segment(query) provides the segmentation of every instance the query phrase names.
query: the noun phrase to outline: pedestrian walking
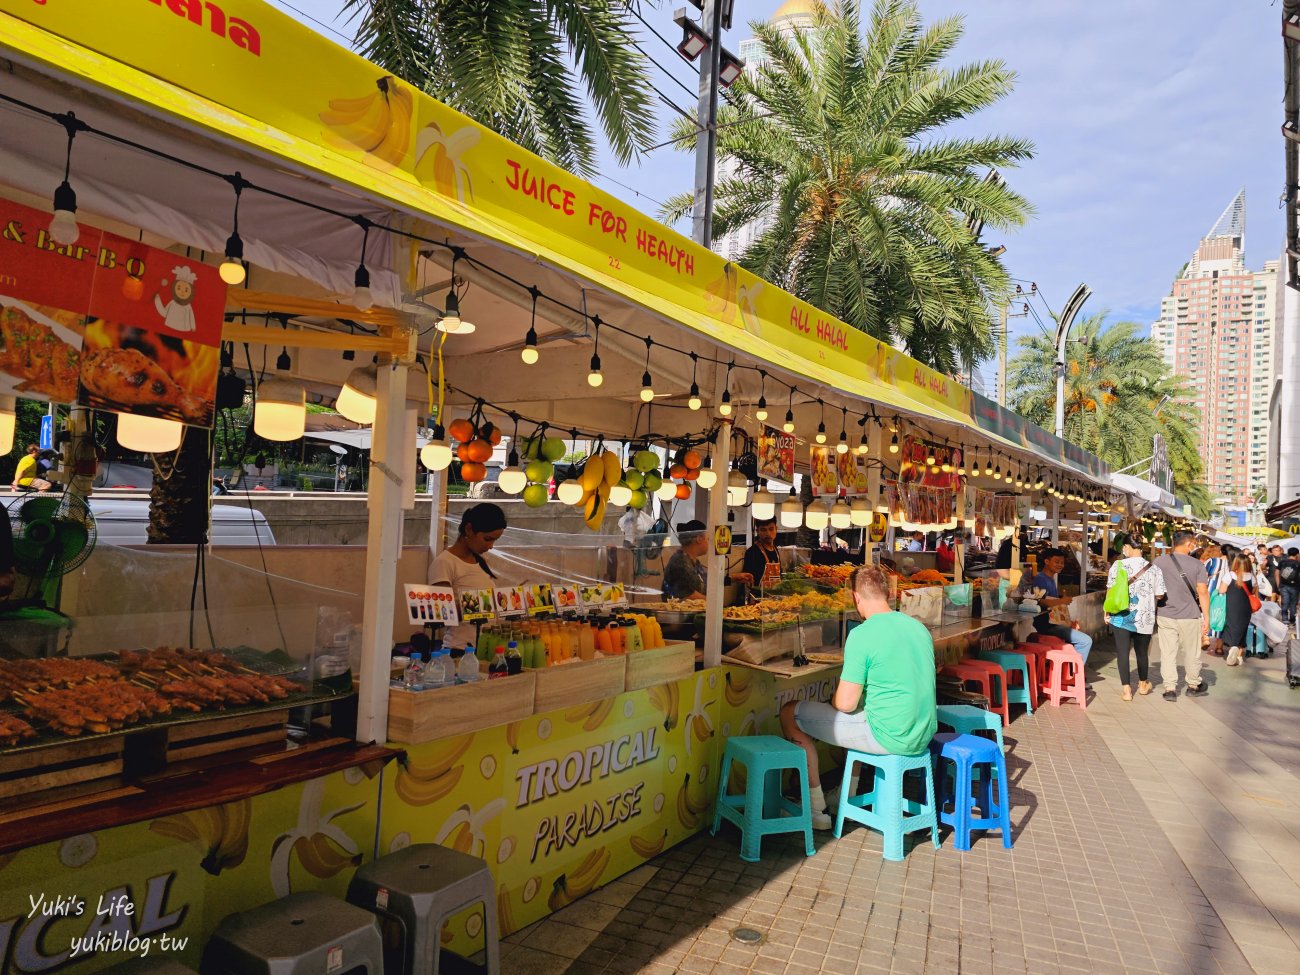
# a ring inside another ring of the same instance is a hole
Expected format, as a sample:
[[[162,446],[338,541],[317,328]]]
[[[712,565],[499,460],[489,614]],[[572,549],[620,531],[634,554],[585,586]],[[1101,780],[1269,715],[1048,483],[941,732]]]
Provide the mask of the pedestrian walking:
[[[1201,659],[1202,641],[1208,637],[1209,605],[1209,582],[1205,566],[1190,554],[1196,537],[1190,532],[1176,532],[1173,537],[1172,551],[1155,560],[1154,564],[1161,572],[1166,585],[1166,601],[1157,609],[1158,644],[1165,701],[1177,701],[1178,665],[1183,665],[1188,696],[1200,696],[1208,692],[1201,679]]]
[[[1126,576],[1129,605],[1126,610],[1105,616],[1115,642],[1122,700],[1131,701],[1133,696],[1130,671],[1130,648],[1136,660],[1139,694],[1148,696],[1153,688],[1149,680],[1149,646],[1156,623],[1157,598],[1165,595],[1166,585],[1161,571],[1144,557],[1140,538],[1127,535],[1122,544],[1122,557],[1112,564],[1108,578],[1108,592],[1114,587],[1121,572]]]
[[[1297,604],[1300,599],[1300,549],[1293,546],[1287,550],[1286,557],[1278,561],[1277,574],[1277,589],[1280,594],[1284,622],[1288,625],[1295,625],[1297,616]]]
[[[1208,652],[1215,656],[1224,656],[1224,647],[1220,630],[1215,627],[1217,622],[1216,603],[1221,603],[1227,588],[1230,574],[1229,569],[1229,560],[1217,544],[1209,543],[1192,555],[1203,563],[1207,574],[1211,608]]]
[[[1226,649],[1226,666],[1238,666],[1241,662],[1253,611],[1251,589],[1253,585],[1252,561],[1248,558],[1239,556],[1233,560],[1228,579],[1228,586],[1224,594],[1226,602],[1225,624],[1222,633],[1223,644]]]

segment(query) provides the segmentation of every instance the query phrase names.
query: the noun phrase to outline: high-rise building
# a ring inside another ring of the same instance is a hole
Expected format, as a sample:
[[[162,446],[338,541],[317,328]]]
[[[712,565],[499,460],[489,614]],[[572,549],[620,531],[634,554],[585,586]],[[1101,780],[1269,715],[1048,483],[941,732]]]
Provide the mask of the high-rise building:
[[[736,261],[771,224],[771,217],[764,216],[714,240],[713,249],[729,260]],[[787,0],[775,13],[769,23],[784,32],[791,34],[813,27],[815,21],[815,3],[811,0]],[[746,74],[753,75],[758,72],[766,61],[761,41],[753,37],[740,41],[739,56],[745,63]],[[737,165],[729,159],[721,159],[717,166],[716,180],[720,183],[737,175]]]
[[[1244,524],[1257,509],[1253,503],[1265,485],[1268,465],[1269,405],[1274,373],[1273,333],[1278,301],[1279,262],[1268,261],[1260,272],[1249,271],[1245,264],[1245,190],[1231,201],[1174,281],[1170,294],[1162,299],[1160,319],[1152,325],[1152,335],[1171,369],[1188,380],[1201,416],[1200,433],[1206,480],[1213,498],[1223,499],[1230,523]]]

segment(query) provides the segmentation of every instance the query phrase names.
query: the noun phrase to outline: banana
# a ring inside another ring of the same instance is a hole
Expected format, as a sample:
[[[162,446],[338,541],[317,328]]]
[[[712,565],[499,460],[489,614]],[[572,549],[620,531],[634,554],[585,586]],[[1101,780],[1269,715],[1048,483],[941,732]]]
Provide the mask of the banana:
[[[498,890],[497,901],[497,909],[499,932],[502,937],[512,933],[516,930],[508,890],[505,885],[501,885]]]
[[[430,122],[417,134],[415,175],[426,187],[430,186],[444,196],[465,203],[473,199],[472,183],[470,173],[461,156],[477,145],[480,135],[477,129],[468,124],[446,135],[436,123]]]
[[[309,837],[301,836],[294,841],[294,849],[304,869],[318,878],[326,879],[334,876],[347,867],[359,865],[363,858],[360,853],[353,855],[347,853],[332,839],[324,833],[318,832]]]
[[[603,481],[608,486],[616,485],[622,479],[622,465],[618,456],[614,451],[606,449],[602,456],[604,468]]]
[[[614,703],[612,698],[573,707],[565,710],[564,717],[569,724],[580,724],[585,731],[593,731],[600,727],[611,712]]]
[[[389,132],[391,121],[391,108],[386,94],[381,88],[368,98],[331,100],[329,111],[320,114],[320,119],[328,127],[322,132],[325,142],[339,149],[371,152],[381,145]]]
[[[519,754],[519,739],[523,721],[514,721],[507,724],[505,732],[506,743],[510,748],[512,754]]]
[[[744,737],[755,734],[757,730],[757,717],[755,712],[751,710],[747,713],[740,726],[739,736]]]
[[[748,701],[753,685],[753,672],[747,669],[742,671],[730,669],[726,673],[724,680],[724,692],[727,703],[733,707],[743,707]]]
[[[408,751],[404,766],[409,773],[417,778],[428,779],[436,778],[450,769],[465,753],[473,743],[474,732],[465,735],[444,740],[430,746],[419,746],[419,759],[412,759]]]
[[[475,844],[475,836],[470,822],[466,820],[456,826],[441,844],[459,852],[467,854],[471,853]]]
[[[562,874],[555,880],[551,894],[548,898],[548,907],[553,912],[557,911],[570,904],[578,898],[568,890],[566,876]]]
[[[570,874],[562,874],[555,880],[552,891],[548,899],[548,905],[552,911],[556,911],[584,896],[597,885],[609,862],[610,856],[608,849],[602,846],[590,852],[577,869]]]
[[[687,829],[693,831],[700,829],[702,824],[701,815],[702,810],[694,808],[688,796],[688,789],[691,776],[687,773],[681,786],[678,791],[676,802],[676,808],[679,821]]]
[[[676,681],[651,687],[648,692],[650,701],[654,707],[665,715],[663,726],[666,731],[671,731],[677,724],[680,704],[678,687]]]
[[[668,834],[667,829],[660,831],[652,830],[654,837],[649,839],[643,834],[632,834],[629,838],[629,845],[635,854],[644,859],[650,859],[661,853],[665,845]]]
[[[605,467],[601,456],[593,455],[586,460],[580,478],[580,482],[585,490],[594,490],[604,481]]]
[[[696,712],[691,719],[691,730],[692,734],[697,741],[702,743],[707,741],[713,736],[714,732],[708,717],[703,713]]]
[[[394,78],[386,77],[379,82],[386,92],[390,109],[390,117],[384,140],[371,152],[374,158],[392,167],[401,165],[410,149],[414,108],[414,101],[411,89],[402,87]]]
[[[205,871],[215,876],[223,870],[240,865],[244,861],[248,847],[248,832],[251,816],[251,800],[246,799],[222,805],[211,806],[155,820],[149,826],[152,832],[198,846],[204,854],[200,864]]]
[[[395,785],[396,792],[404,801],[411,805],[428,805],[443,799],[454,791],[464,772],[463,764],[456,766],[430,778],[410,772],[407,766],[399,765]]]
[[[711,810],[713,804],[709,789],[704,783],[703,775],[706,770],[702,770],[702,774],[693,786],[689,780],[689,774],[684,785],[685,800],[689,809],[697,815],[701,815]]]

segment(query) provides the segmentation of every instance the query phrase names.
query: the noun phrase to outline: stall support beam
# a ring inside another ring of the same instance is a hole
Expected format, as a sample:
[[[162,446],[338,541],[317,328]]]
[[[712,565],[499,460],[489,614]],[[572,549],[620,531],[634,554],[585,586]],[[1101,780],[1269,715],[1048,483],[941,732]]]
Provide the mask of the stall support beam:
[[[406,397],[408,365],[399,363],[379,369],[368,495],[368,521],[360,691],[357,733],[357,741],[384,743],[387,739],[389,679],[398,560],[401,552],[403,523],[403,454],[414,445],[406,443]]]
[[[965,580],[964,560],[966,553],[966,486],[959,481],[955,499],[955,514],[957,527],[954,544],[954,584],[962,584]]]
[[[730,471],[731,423],[724,420],[720,426],[716,445],[713,452],[713,467],[718,473],[718,481],[710,491],[707,524],[710,545],[707,566],[706,610],[704,628],[704,646],[703,663],[706,668],[721,666],[724,589],[728,556],[716,554],[713,547],[713,534],[718,526],[727,524],[727,479]]]

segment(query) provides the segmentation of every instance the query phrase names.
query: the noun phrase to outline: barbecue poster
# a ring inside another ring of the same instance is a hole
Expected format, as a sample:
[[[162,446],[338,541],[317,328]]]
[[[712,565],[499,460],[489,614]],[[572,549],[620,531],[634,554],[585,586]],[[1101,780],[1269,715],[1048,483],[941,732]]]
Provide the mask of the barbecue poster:
[[[0,198],[0,393],[169,419],[209,428],[212,423],[226,289],[215,267],[83,225],[74,244],[59,246],[49,237],[50,214]]]
[[[765,425],[758,439],[758,477],[792,484],[794,476],[795,440],[793,435],[782,432]]]

